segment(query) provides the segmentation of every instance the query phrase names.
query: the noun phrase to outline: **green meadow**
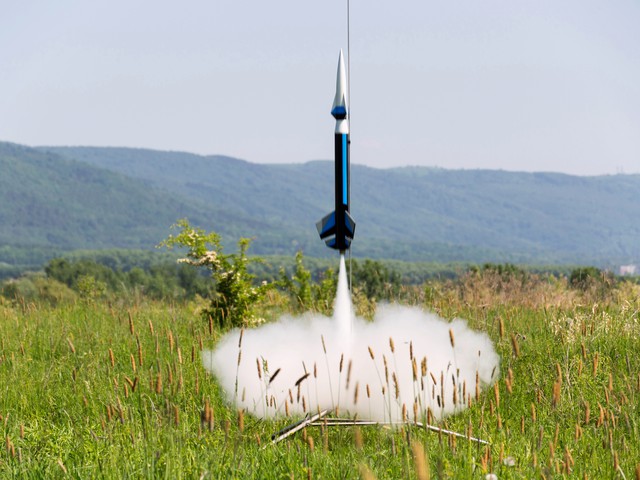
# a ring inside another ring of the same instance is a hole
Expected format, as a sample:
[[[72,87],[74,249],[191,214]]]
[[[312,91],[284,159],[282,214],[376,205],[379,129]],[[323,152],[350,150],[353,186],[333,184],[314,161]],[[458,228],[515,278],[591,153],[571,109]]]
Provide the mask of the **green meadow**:
[[[389,294],[389,300],[422,307],[447,319],[464,318],[472,328],[488,333],[501,356],[500,380],[472,398],[471,407],[434,425],[486,441],[487,445],[408,424],[401,426],[309,426],[277,444],[271,444],[271,435],[298,419],[290,418],[261,421],[227,404],[216,380],[202,367],[201,350],[213,348],[224,331],[201,314],[207,303],[203,299],[156,300],[135,292],[128,295],[68,295],[57,297],[0,297],[0,478],[276,478],[379,478],[497,478],[501,479],[542,478],[640,479],[640,287],[634,282],[587,277],[571,282],[568,278],[501,269],[474,269],[453,280],[430,281],[419,286],[401,286]],[[256,305],[261,318],[275,322],[281,313],[320,308],[318,303],[303,304],[289,292],[272,289]],[[354,283],[353,299],[359,314],[370,318],[379,301]]]

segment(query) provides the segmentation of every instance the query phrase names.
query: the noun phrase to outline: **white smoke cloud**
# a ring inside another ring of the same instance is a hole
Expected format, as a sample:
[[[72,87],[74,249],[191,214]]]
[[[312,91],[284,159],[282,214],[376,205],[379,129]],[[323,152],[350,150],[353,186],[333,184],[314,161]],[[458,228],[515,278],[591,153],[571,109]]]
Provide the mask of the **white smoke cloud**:
[[[489,337],[485,334],[471,330],[463,319],[449,322],[416,307],[385,305],[379,307],[372,323],[353,315],[342,262],[334,318],[309,313],[300,317],[285,316],[277,322],[244,332],[240,344],[240,333],[237,329],[224,336],[214,350],[203,352],[203,366],[217,377],[230,402],[261,418],[335,409],[342,415],[383,422],[425,419],[429,408],[436,419],[466,408],[469,398],[475,399],[476,389],[490,385],[498,376],[499,358]]]

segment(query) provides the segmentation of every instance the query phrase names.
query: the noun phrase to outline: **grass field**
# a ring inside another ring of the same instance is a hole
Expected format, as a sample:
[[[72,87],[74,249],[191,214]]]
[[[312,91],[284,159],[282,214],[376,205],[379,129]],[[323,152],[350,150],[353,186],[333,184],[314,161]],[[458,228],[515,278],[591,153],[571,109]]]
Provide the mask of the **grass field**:
[[[274,422],[258,420],[226,404],[215,380],[201,367],[200,350],[212,348],[221,334],[198,315],[196,305],[117,299],[52,305],[0,300],[0,478],[491,478],[586,478],[640,478],[640,292],[637,285],[625,282],[608,288],[571,289],[563,280],[532,277],[525,281],[519,278],[474,274],[456,282],[430,283],[419,288],[407,287],[401,291],[398,300],[430,309],[447,319],[465,318],[473,328],[489,333],[501,357],[501,378],[465,411],[442,421],[438,426],[489,441],[488,446],[411,426],[393,429],[381,426],[310,427],[273,446],[270,435],[294,421],[286,418]],[[271,294],[263,309],[269,318],[288,308],[284,298]],[[376,302],[354,295],[360,313],[369,316]]]

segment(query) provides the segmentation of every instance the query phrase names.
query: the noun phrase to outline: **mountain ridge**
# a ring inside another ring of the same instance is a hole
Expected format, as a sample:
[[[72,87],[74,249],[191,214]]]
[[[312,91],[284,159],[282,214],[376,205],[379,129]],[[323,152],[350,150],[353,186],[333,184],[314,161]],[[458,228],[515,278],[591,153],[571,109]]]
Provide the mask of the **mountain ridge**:
[[[225,244],[232,244],[238,236],[255,237],[252,251],[261,254],[292,254],[299,249],[312,256],[330,256],[315,232],[314,223],[333,208],[333,161],[314,160],[301,164],[260,164],[221,155],[205,155],[121,147],[28,147],[0,142],[0,165],[14,181],[0,181],[5,208],[0,206],[0,219],[22,230],[0,233],[0,245],[34,244],[35,238],[59,248],[151,247],[169,234],[168,227],[179,218],[189,217],[193,224],[217,231],[225,236]],[[542,263],[640,263],[640,175],[577,176],[550,172],[512,172],[501,170],[449,170],[438,167],[411,166],[382,169],[352,164],[352,215],[357,222],[354,256],[420,261],[448,261]],[[116,246],[108,231],[119,231],[127,238]],[[56,205],[65,210],[44,214]],[[23,201],[30,193],[33,202]],[[74,240],[65,242],[65,234]],[[56,169],[66,173],[54,175]]]

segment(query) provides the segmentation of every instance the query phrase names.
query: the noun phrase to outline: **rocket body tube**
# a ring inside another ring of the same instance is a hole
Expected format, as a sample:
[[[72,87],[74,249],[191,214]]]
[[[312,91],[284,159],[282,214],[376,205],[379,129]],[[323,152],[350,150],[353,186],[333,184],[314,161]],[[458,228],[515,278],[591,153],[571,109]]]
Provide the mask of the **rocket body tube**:
[[[320,237],[329,247],[343,252],[349,248],[355,232],[355,222],[349,214],[350,196],[350,146],[346,78],[343,55],[341,50],[339,58],[336,88],[336,94],[331,113],[336,120],[336,126],[334,138],[335,178],[335,209],[316,224]]]

